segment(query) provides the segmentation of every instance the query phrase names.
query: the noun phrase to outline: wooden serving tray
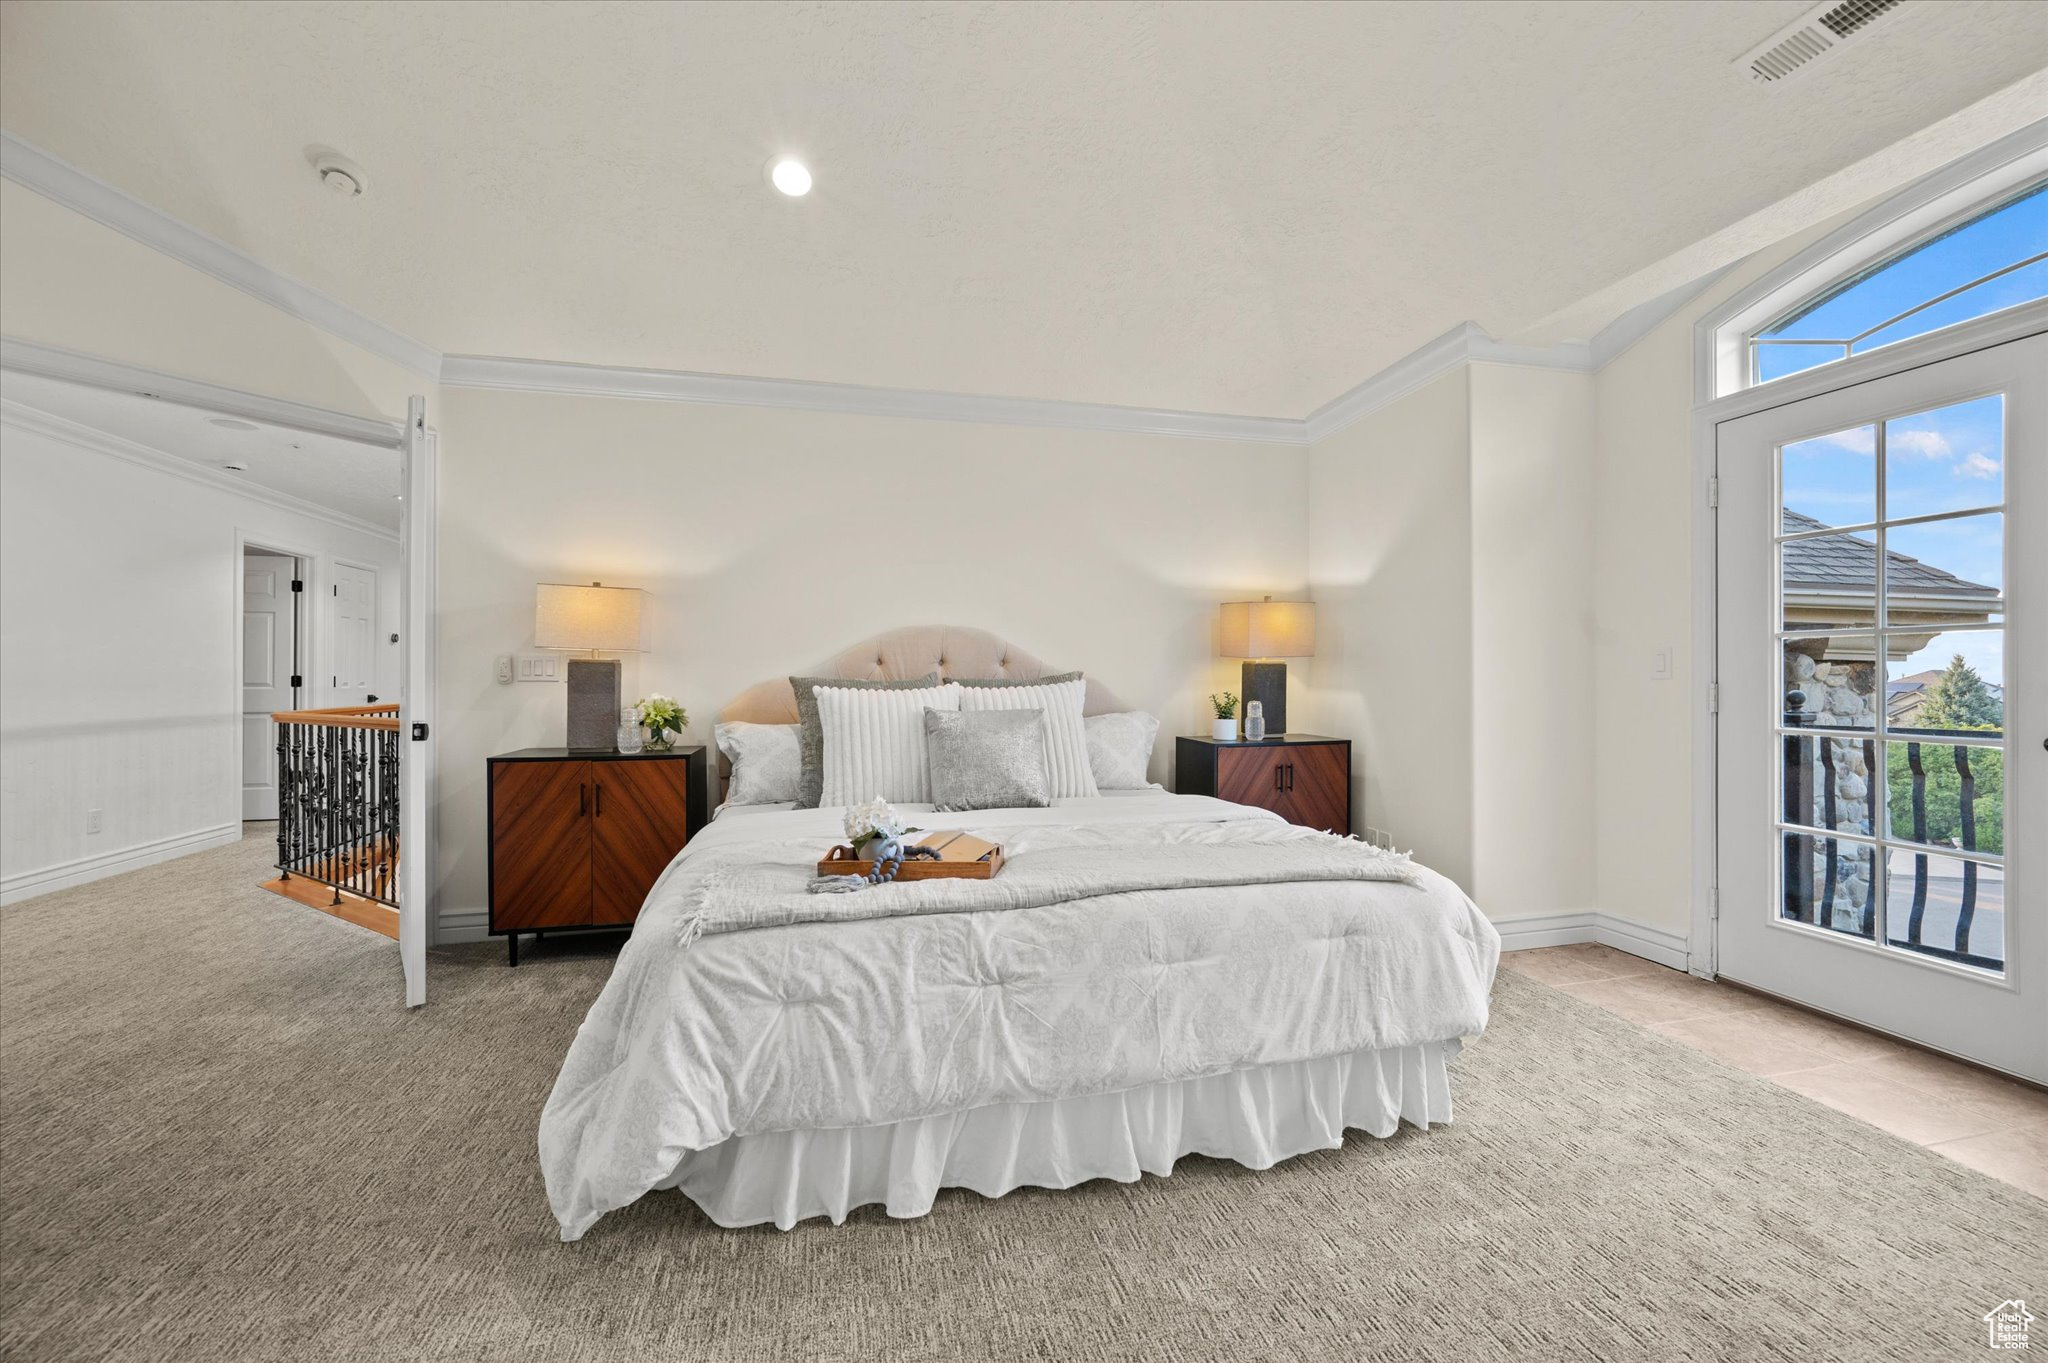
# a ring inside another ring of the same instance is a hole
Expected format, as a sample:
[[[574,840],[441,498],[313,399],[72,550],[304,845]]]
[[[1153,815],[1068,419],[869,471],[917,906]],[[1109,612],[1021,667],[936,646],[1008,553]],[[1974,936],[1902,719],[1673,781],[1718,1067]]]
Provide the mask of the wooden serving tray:
[[[906,859],[898,869],[894,880],[902,882],[946,878],[990,879],[999,872],[1004,862],[1003,850],[998,846],[983,859],[969,862],[947,862],[924,859]],[[865,877],[873,873],[875,862],[856,858],[852,847],[839,845],[832,848],[825,859],[817,863],[816,870],[819,875],[857,875]]]

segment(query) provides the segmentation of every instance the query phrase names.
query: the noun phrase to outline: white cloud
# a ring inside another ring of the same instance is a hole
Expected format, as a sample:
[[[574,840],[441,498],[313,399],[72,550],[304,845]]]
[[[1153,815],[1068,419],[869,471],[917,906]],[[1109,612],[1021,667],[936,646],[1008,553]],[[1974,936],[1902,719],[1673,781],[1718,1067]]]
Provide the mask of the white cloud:
[[[1875,427],[1863,426],[1816,437],[1803,444],[1832,446],[1853,453],[1871,455],[1875,453]]]
[[[1948,459],[1953,453],[1953,449],[1945,434],[1931,430],[1908,430],[1888,433],[1887,440],[1888,449],[1932,459]]]
[[[1980,452],[1975,452],[1964,458],[1955,469],[1956,475],[1987,480],[1999,477],[2001,472],[2001,466],[1999,461]]]

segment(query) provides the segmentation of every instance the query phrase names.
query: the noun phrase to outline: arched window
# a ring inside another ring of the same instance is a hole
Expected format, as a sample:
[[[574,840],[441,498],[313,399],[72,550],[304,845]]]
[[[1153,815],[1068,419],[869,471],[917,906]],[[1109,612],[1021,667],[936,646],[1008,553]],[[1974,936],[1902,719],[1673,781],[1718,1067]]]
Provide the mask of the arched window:
[[[1697,400],[1702,402],[1815,369],[2048,297],[2048,121],[2044,119],[1922,179],[1805,249],[1737,294],[1699,324]]]
[[[1762,383],[2048,296],[2048,182],[2033,186],[1965,222],[1919,242],[1798,305],[1748,338],[1750,383]]]

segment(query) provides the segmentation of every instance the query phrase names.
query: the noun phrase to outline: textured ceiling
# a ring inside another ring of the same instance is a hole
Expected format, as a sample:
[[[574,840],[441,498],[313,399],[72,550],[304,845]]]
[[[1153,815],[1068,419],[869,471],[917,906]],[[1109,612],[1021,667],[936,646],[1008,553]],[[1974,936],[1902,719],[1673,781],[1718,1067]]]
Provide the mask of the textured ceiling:
[[[196,465],[335,511],[395,534],[400,529],[402,474],[398,452],[327,436],[250,423],[253,429],[225,429],[214,424],[217,413],[110,389],[77,385],[39,375],[9,372],[0,386],[0,397]],[[242,465],[239,471],[226,470],[230,463]]]
[[[440,350],[1296,418],[1461,321],[1509,336],[2048,65],[2048,5],[1914,0],[1865,38],[1780,86],[1756,87],[1729,63],[1809,6],[1802,0],[1744,3],[916,5],[85,4],[11,0],[0,11],[0,118],[7,130]],[[365,167],[369,194],[343,202],[319,188],[305,157],[312,144],[335,147]],[[763,162],[786,149],[811,160],[818,188],[794,202],[763,186]]]

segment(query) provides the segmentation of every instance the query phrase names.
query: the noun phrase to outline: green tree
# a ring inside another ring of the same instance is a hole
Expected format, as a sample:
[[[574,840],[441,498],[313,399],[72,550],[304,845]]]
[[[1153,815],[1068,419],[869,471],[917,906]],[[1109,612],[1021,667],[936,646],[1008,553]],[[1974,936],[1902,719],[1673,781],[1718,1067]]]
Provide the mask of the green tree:
[[[1961,838],[1961,782],[1954,745],[1931,741],[1917,743],[1924,778],[1923,805],[1926,838],[1929,843],[1959,845]],[[1974,850],[2003,853],[2003,785],[2002,754],[1998,749],[1972,746],[1963,751],[1973,777]],[[1911,839],[1915,830],[1912,809],[1913,780],[1907,742],[1894,741],[1887,745],[1886,764],[1889,815],[1894,838]]]
[[[1912,727],[1928,729],[1966,729],[1997,728],[2002,722],[2002,704],[1961,654],[1956,654],[1938,679],[1927,687],[1922,702],[1912,719]]]

